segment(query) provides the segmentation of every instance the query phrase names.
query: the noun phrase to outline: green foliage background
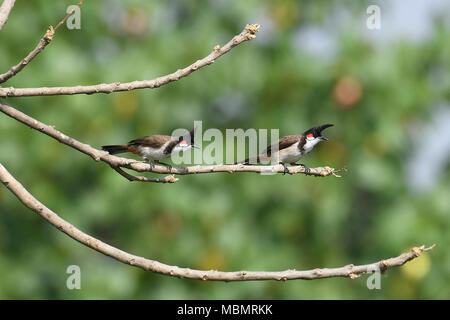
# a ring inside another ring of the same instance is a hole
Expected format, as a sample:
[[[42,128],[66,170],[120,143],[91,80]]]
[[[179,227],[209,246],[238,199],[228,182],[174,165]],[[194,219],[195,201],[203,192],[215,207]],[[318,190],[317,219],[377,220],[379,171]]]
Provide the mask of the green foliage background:
[[[428,124],[438,104],[450,98],[450,33],[447,12],[435,18],[431,36],[423,41],[410,41],[397,37],[383,47],[370,42],[365,24],[368,2],[332,1],[87,1],[82,5],[81,30],[59,29],[52,43],[26,69],[3,86],[25,87],[79,85],[149,79],[172,72],[208,54],[216,44],[225,44],[248,23],[262,24],[256,39],[239,46],[212,64],[181,80],[157,89],[111,94],[15,98],[7,100],[13,106],[79,140],[96,147],[154,133],[169,134],[177,127],[190,128],[195,120],[203,120],[203,128],[280,128],[280,135],[296,133],[328,121],[336,125],[326,131],[330,141],[319,146],[304,162],[310,166],[349,167],[342,179],[298,176],[264,176],[247,173],[184,176],[174,185],[129,183],[103,163],[97,163],[84,155],[1,114],[0,119],[0,161],[40,201],[85,232],[129,252],[170,264],[200,269],[237,270],[263,270],[306,269],[368,263],[400,254],[413,246],[436,243],[437,248],[403,267],[390,270],[382,279],[381,290],[367,290],[366,278],[311,281],[213,283],[164,277],[122,264],[75,242],[26,209],[6,188],[0,186],[0,299],[179,299],[450,299],[450,232],[450,174],[448,162],[433,188],[418,194],[407,186],[405,165],[416,146],[408,132],[419,123]],[[23,58],[36,44],[49,25],[56,25],[71,1],[39,1],[18,1],[0,36],[0,69],[2,73]],[[329,59],[311,53],[297,43],[298,32],[312,26],[324,27],[338,45]],[[73,264],[81,266],[82,290],[67,290],[65,268]],[[344,97],[357,95],[349,105],[336,94],[344,83]],[[344,9],[348,17],[333,22],[331,18]],[[335,31],[333,24],[345,21],[345,27]],[[382,28],[377,35],[390,32]]]

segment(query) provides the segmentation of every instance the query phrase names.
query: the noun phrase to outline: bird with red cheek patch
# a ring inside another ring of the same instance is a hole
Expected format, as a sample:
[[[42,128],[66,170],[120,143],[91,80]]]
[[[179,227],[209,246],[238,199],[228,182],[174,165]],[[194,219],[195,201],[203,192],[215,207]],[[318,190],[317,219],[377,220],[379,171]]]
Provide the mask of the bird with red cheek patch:
[[[262,162],[275,162],[283,165],[285,174],[289,172],[287,168],[286,164],[297,165],[296,162],[311,151],[320,141],[327,141],[328,139],[322,135],[322,131],[327,128],[333,126],[333,124],[325,124],[325,125],[314,127],[307,130],[302,134],[286,135],[270,146],[260,154],[254,157],[249,158],[235,164],[254,164]],[[303,164],[297,164],[302,165],[307,173],[311,170]]]
[[[120,145],[108,145],[102,146],[102,149],[113,155],[114,154],[129,152],[136,154],[146,160],[150,165],[152,171],[154,165],[151,160],[168,167],[171,172],[173,166],[159,161],[169,157],[174,154],[193,148],[199,148],[194,145],[194,136],[195,128],[186,136],[151,135],[131,140],[128,144]]]

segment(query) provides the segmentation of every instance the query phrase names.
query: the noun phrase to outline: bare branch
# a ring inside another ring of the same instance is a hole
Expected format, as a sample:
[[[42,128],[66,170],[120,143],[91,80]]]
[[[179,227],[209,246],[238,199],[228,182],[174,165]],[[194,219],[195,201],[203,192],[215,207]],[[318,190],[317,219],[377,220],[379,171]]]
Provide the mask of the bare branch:
[[[1,6],[0,7],[0,30],[2,29],[4,25],[7,21],[10,13],[15,3],[15,0],[4,0]]]
[[[119,167],[115,166],[110,166],[121,175],[130,181],[152,182],[161,183],[174,183],[179,180],[175,178],[173,177],[175,176],[167,176],[163,178],[150,178],[142,176],[134,176],[126,172]]]
[[[221,172],[224,173],[247,172],[265,174],[280,173],[284,173],[284,167],[281,165],[254,165],[232,164],[228,165],[224,164],[214,165],[198,165],[183,167],[172,167],[172,170],[164,166],[155,166],[152,171],[146,162],[138,162],[134,161],[130,163],[122,163],[122,167],[128,168],[140,172],[151,172],[168,174],[168,173],[181,175],[198,174],[217,173]],[[336,172],[342,171],[327,166],[325,167],[309,168],[310,170],[306,171],[304,167],[300,165],[296,166],[287,167],[288,171],[287,173],[291,175],[296,174],[301,174],[322,177],[333,175],[339,177]]]
[[[151,80],[136,81],[125,83],[118,82],[106,84],[101,84],[86,86],[60,87],[21,88],[16,88],[12,87],[6,88],[0,88],[0,97],[12,97],[35,96],[64,95],[85,94],[104,93],[108,93],[148,88],[157,88],[168,83],[178,80],[207,65],[213,64],[215,60],[231,50],[234,47],[245,41],[253,39],[260,26],[254,23],[253,25],[247,25],[242,32],[235,37],[222,47],[217,45],[209,55],[185,68],[177,70],[176,72]]]
[[[74,9],[69,13],[59,22],[54,29],[51,25],[46,32],[43,37],[39,42],[35,49],[34,49],[18,64],[14,66],[9,70],[6,73],[0,74],[0,83],[6,82],[6,81],[14,76],[19,72],[25,68],[38,54],[44,50],[47,45],[51,42],[56,31],[68,18],[70,16],[76,11]],[[76,5],[79,7],[81,6],[84,0],[82,0]]]
[[[41,132],[57,140],[58,141],[92,157],[96,161],[103,161],[111,166],[123,176],[129,180],[137,181],[156,182],[176,182],[177,180],[166,177],[164,181],[141,177],[135,177],[131,175],[125,175],[117,170],[118,167],[127,168],[139,172],[148,172],[164,174],[176,174],[181,175],[226,172],[230,173],[237,172],[270,173],[284,173],[284,169],[282,165],[267,166],[263,165],[215,165],[180,167],[173,167],[171,171],[165,166],[155,166],[152,170],[148,163],[126,158],[114,156],[104,151],[96,149],[89,145],[78,141],[70,137],[55,129],[55,127],[47,125],[35,119],[0,101],[0,111],[32,128]],[[321,177],[333,175],[333,176],[340,177],[337,173],[346,169],[336,170],[330,167],[326,167],[310,168],[310,172],[306,172],[304,166],[295,166],[293,167],[288,167],[289,174],[303,174]]]
[[[351,264],[340,268],[331,268],[315,269],[302,271],[298,270],[272,271],[247,271],[225,272],[214,270],[198,270],[169,265],[156,261],[133,255],[105,243],[81,231],[71,224],[60,217],[35,198],[8,172],[4,166],[0,164],[0,180],[25,206],[39,215],[61,231],[82,244],[126,264],[134,266],[149,271],[175,277],[201,280],[222,281],[274,280],[282,281],[298,279],[303,279],[307,280],[328,278],[335,277],[345,277],[354,279],[366,273],[378,270],[383,272],[390,268],[394,267],[401,266],[407,262],[418,257],[425,251],[431,250],[434,246],[427,248],[425,246],[415,247],[408,252],[402,254],[396,257],[383,260],[370,264],[355,266]]]
[[[14,76],[27,66],[39,53],[43,51],[46,46],[50,43],[53,37],[54,33],[54,29],[50,26],[43,37],[38,44],[23,60],[6,72],[0,75],[0,83],[6,82],[6,81]]]

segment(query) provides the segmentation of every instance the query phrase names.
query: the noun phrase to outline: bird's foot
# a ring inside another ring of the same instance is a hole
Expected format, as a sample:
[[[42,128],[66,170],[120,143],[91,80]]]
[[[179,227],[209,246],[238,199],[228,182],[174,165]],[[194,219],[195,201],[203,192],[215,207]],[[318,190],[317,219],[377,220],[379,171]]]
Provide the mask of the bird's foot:
[[[283,175],[286,175],[284,174],[289,173],[289,169],[287,167],[285,163],[281,162],[278,163],[281,164],[283,166],[284,170]]]
[[[297,165],[302,166],[304,169],[306,174],[310,174],[311,170],[311,169],[304,164],[302,163],[298,164],[294,164]]]
[[[168,168],[170,173],[172,173],[172,167],[173,169],[172,165],[158,161],[156,161],[157,163],[165,166]]]
[[[150,171],[153,171],[154,165],[150,160],[151,159],[147,159],[147,161],[150,166]]]

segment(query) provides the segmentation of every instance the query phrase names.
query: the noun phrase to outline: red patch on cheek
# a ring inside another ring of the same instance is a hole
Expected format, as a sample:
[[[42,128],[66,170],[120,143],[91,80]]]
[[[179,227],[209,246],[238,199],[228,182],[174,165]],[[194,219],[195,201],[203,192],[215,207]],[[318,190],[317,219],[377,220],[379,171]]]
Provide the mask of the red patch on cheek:
[[[313,138],[314,137],[313,134],[307,134],[306,137],[309,138]]]

